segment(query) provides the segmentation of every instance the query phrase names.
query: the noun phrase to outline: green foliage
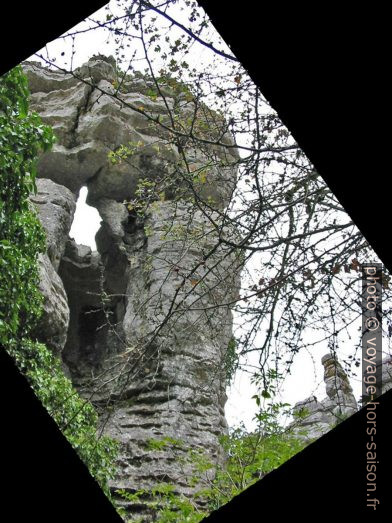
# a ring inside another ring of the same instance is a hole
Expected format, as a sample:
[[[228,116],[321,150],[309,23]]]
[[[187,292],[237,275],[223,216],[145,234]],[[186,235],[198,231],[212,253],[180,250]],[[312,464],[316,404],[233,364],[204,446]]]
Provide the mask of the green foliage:
[[[105,437],[97,438],[97,427],[98,419],[97,414],[91,403],[82,399],[73,387],[71,382],[63,373],[60,361],[46,346],[40,343],[23,338],[19,343],[15,343],[8,346],[8,351],[14,358],[19,368],[28,379],[30,384],[40,400],[54,419],[65,436],[108,496],[110,496],[107,480],[114,475],[114,462],[117,452],[117,444],[111,438]]]
[[[147,447],[153,451],[173,450],[176,459],[191,466],[193,473],[188,479],[188,485],[194,488],[196,493],[192,499],[176,492],[176,486],[169,483],[160,483],[150,490],[141,489],[132,493],[122,490],[117,493],[124,499],[133,503],[143,504],[149,509],[157,513],[156,523],[188,522],[198,523],[212,511],[222,506],[251,485],[282,464],[304,448],[306,443],[284,428],[279,421],[279,417],[287,412],[287,404],[270,402],[265,408],[261,408],[256,416],[258,423],[257,429],[249,432],[243,425],[230,430],[229,434],[221,437],[220,441],[226,457],[226,464],[219,470],[203,450],[196,449],[188,450],[184,457],[179,457],[178,450],[186,450],[182,442],[167,437],[160,440],[149,440]],[[137,520],[133,519],[128,522],[136,523]]]
[[[293,412],[293,417],[298,420],[302,420],[309,416],[310,415],[310,411],[309,409],[305,407],[302,407]]]
[[[189,86],[174,77],[168,71],[160,70],[160,76],[156,77],[156,82],[160,87],[161,89],[166,87],[172,91],[175,97],[183,94],[186,101],[191,101],[195,98]],[[147,94],[151,99],[155,100],[159,93],[157,88],[154,86],[148,90]]]
[[[137,153],[142,146],[144,145],[142,141],[133,142],[129,141],[127,145],[123,145],[119,146],[116,150],[110,151],[108,154],[108,159],[111,163],[113,165],[119,164],[126,160],[129,157]]]
[[[27,81],[19,66],[0,78],[0,258],[0,342],[5,344],[15,336],[26,334],[31,327],[34,319],[38,314],[41,298],[37,289],[38,275],[36,264],[36,257],[44,248],[44,234],[36,216],[29,209],[28,194],[35,189],[36,159],[40,150],[46,150],[51,147],[54,139],[51,129],[43,125],[38,115],[28,113],[28,96]]]
[[[103,489],[109,495],[107,480],[113,475],[113,463],[117,446],[108,437],[97,438],[97,415],[92,405],[80,398],[69,379],[64,376],[59,359],[50,352],[46,346],[32,339],[32,333],[42,312],[42,298],[38,289],[39,276],[37,260],[38,254],[45,251],[45,236],[44,231],[28,199],[31,192],[36,192],[35,180],[38,152],[48,150],[55,141],[51,128],[44,125],[37,114],[28,112],[28,93],[27,80],[20,66],[0,78],[0,189],[1,193],[0,208],[0,343],[14,359],[19,369],[23,372],[36,394]]]
[[[305,443],[286,430],[279,422],[278,418],[287,405],[278,403],[272,403],[265,410],[261,410],[257,417],[259,423],[257,429],[250,432],[242,425],[231,430],[229,435],[221,437],[221,443],[228,458],[225,467],[217,471],[215,478],[209,485],[206,480],[207,486],[198,493],[208,499],[210,510],[214,510],[226,503],[241,492],[289,459],[305,447]],[[208,464],[203,456],[198,456],[198,461],[202,471]],[[202,477],[198,485],[202,483]]]
[[[117,493],[124,499],[132,503],[140,503],[145,505],[149,509],[157,514],[157,518],[155,519],[155,523],[178,523],[179,521],[189,523],[198,523],[209,514],[198,509],[197,505],[188,498],[175,492],[175,485],[167,483],[160,483],[150,489],[140,489],[134,493],[130,493],[124,490],[118,490]],[[127,523],[135,523],[142,522],[144,518],[133,518],[127,520]],[[120,510],[121,515],[126,517],[125,512]]]
[[[182,446],[182,442],[173,438],[167,436],[161,439],[155,439],[157,438],[147,440],[146,445],[149,450],[155,450],[159,451],[171,446]]]

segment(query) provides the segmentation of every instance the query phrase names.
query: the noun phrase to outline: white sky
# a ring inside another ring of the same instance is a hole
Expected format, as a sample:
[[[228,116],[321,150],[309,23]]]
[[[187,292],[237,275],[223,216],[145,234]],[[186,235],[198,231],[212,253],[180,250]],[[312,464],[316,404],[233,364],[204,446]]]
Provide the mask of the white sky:
[[[279,400],[292,404],[314,394],[320,399],[325,398],[325,390],[323,382],[323,369],[321,363],[321,358],[328,350],[326,344],[312,347],[312,352],[302,351],[294,358],[291,375],[286,379]],[[252,419],[255,409],[255,402],[251,398],[256,392],[245,373],[239,373],[229,393],[229,397],[226,407],[226,415],[229,425],[234,425],[242,420],[248,428],[252,427]],[[87,192],[87,188],[82,188],[74,220],[70,234],[78,243],[89,245],[92,249],[96,249],[94,237],[100,223],[100,218],[96,209],[86,205],[85,200]],[[73,42],[76,52],[73,61],[73,68],[77,67],[84,63],[94,54],[101,53],[107,55],[114,54],[114,42],[107,43],[107,33],[99,29],[77,36]],[[37,53],[51,58],[56,56],[56,65],[70,67],[70,54],[72,42],[72,38],[61,38],[47,44],[46,48]],[[210,51],[196,43],[187,59],[190,64],[202,68],[204,61],[208,61]],[[231,52],[216,32],[213,36],[214,43],[221,49]],[[359,379],[351,381],[357,399],[361,394],[361,384]],[[342,350],[346,355],[351,354],[354,341],[348,341]],[[102,9],[93,15],[94,19],[106,19],[106,12]],[[85,27],[83,23],[68,32]],[[38,55],[33,55],[30,60],[39,60]],[[352,336],[360,336],[352,328]],[[60,52],[65,52],[63,58]],[[114,10],[116,4],[112,3]]]

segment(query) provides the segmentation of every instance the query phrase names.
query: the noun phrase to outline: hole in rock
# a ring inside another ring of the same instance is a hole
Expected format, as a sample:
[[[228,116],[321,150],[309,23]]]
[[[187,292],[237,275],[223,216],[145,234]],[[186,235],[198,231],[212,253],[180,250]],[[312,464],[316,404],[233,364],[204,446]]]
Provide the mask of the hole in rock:
[[[96,208],[86,204],[88,189],[85,185],[80,189],[73,221],[65,251],[60,264],[59,271],[67,296],[70,315],[66,343],[62,352],[63,359],[75,379],[90,374],[90,370],[100,369],[108,357],[123,351],[122,321],[125,309],[124,298],[127,284],[126,271],[128,260],[125,254],[120,252],[110,233],[110,228],[102,219]],[[106,302],[102,301],[102,292],[106,293]],[[99,253],[97,248],[96,235],[98,239]]]
[[[86,363],[93,365],[96,365],[99,361],[104,351],[107,331],[107,324],[106,317],[102,309],[89,307],[85,307],[79,312],[78,325],[79,348],[83,350],[82,351]]]
[[[86,201],[88,190],[86,186],[83,186],[80,190],[73,222],[70,232],[70,237],[75,239],[76,243],[89,246],[92,250],[96,250],[95,235],[100,226],[101,218],[96,208],[87,205]]]

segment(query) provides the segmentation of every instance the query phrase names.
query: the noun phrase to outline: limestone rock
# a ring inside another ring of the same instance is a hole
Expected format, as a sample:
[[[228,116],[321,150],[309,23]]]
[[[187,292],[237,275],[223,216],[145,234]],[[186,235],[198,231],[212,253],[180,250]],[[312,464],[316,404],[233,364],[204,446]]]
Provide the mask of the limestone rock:
[[[392,356],[390,355],[384,358],[382,362],[382,393],[384,393],[391,389],[392,389]]]
[[[118,201],[134,197],[139,179],[153,179],[160,183],[168,177],[173,178],[171,191],[186,193],[188,185],[182,177],[173,177],[181,158],[179,150],[170,142],[163,146],[162,141],[172,137],[169,132],[156,121],[159,115],[162,123],[167,125],[170,121],[168,108],[185,120],[194,114],[194,102],[183,94],[166,88],[164,96],[170,95],[164,102],[161,96],[154,97],[148,96],[148,81],[134,79],[123,83],[121,90],[116,90],[113,85],[116,75],[112,60],[104,57],[93,57],[88,63],[75,70],[73,75],[39,66],[35,63],[24,62],[23,67],[28,77],[31,93],[31,108],[40,114],[44,122],[52,125],[58,140],[52,150],[41,155],[38,165],[39,176],[48,178],[69,188],[72,192],[77,193],[83,185],[87,184],[89,189],[88,203],[93,204],[103,197]],[[230,145],[229,149],[216,145],[196,146],[188,141],[184,141],[183,146],[188,168],[192,172],[207,166],[197,190],[203,199],[211,198],[223,208],[234,187],[239,156],[231,135],[226,131],[223,119],[212,117],[204,123],[204,133],[208,132],[221,121],[222,131],[217,132],[222,143]],[[125,160],[113,163],[107,155],[121,146],[131,147],[131,152]],[[146,89],[136,90],[140,83],[145,85]],[[173,197],[167,189],[167,199]],[[213,143],[215,139],[206,136]]]
[[[96,252],[92,252],[90,247],[76,244],[75,240],[68,240],[60,268],[59,273],[64,284],[71,313],[66,345],[64,349],[63,358],[71,370],[84,368],[86,362],[95,363],[100,355],[99,336],[96,336],[96,329],[102,326],[105,321],[105,315],[102,310],[101,293],[101,272],[100,255]]]
[[[64,346],[62,357],[78,390],[99,409],[102,431],[120,441],[118,470],[111,488],[139,489],[172,480],[177,491],[192,495],[194,491],[187,481],[193,471],[181,461],[189,449],[203,449],[218,468],[225,460],[218,438],[227,431],[224,409],[226,398],[225,356],[232,333],[231,305],[238,297],[242,262],[235,250],[221,240],[238,238],[238,233],[222,221],[220,212],[203,213],[192,202],[185,174],[195,179],[195,193],[223,210],[235,185],[238,156],[231,134],[222,131],[221,142],[231,146],[227,149],[213,143],[197,146],[187,139],[175,147],[167,132],[153,121],[168,122],[168,107],[184,120],[194,113],[194,103],[189,93],[165,85],[157,97],[148,95],[154,86],[144,77],[125,78],[117,100],[109,95],[115,91],[116,70],[113,59],[97,56],[70,75],[29,63],[24,64],[32,92],[31,105],[54,129],[58,140],[52,151],[43,154],[38,162],[39,192],[34,201],[48,235],[48,255],[42,264],[47,313],[43,329],[57,352]],[[96,207],[103,220],[96,236],[97,252],[68,238],[77,193],[84,184],[88,187],[88,203]],[[137,195],[138,184],[143,180],[155,184],[160,190],[159,201],[151,201],[143,213],[136,213],[129,201]],[[176,447],[153,453],[146,446],[149,439],[161,439],[167,437],[182,441]],[[129,147],[125,160],[111,161],[109,154],[122,146]],[[211,133],[212,122],[204,121],[198,132]],[[148,522],[153,516],[145,508],[138,507]],[[183,157],[178,147],[182,148],[187,165],[177,168]],[[131,503],[125,503],[128,514],[135,512]],[[223,118],[212,115],[223,125]]]
[[[56,272],[49,258],[46,254],[40,254],[38,259],[40,279],[39,289],[44,298],[43,312],[36,330],[36,334],[39,340],[47,345],[55,354],[60,355],[66,342],[69,319],[69,309],[66,295],[62,281]]]
[[[338,423],[355,413],[358,409],[358,405],[356,401],[348,378],[341,365],[333,354],[328,353],[322,357],[322,363],[324,366],[324,379],[326,387],[327,397],[320,402],[313,396],[297,403],[294,408],[294,412],[300,417],[291,426],[292,430],[298,435],[308,441],[319,438],[330,430]],[[391,356],[386,356],[382,362],[382,391],[383,393],[392,388],[392,360]]]
[[[357,411],[358,407],[350,384],[347,376],[335,355],[329,353],[323,356],[322,361],[324,368],[324,380],[326,388],[327,397],[320,402],[313,396],[297,403],[294,408],[294,413],[297,419],[291,426],[294,433],[308,441],[319,438],[330,430],[337,424]]]
[[[322,363],[324,367],[324,380],[326,387],[327,396],[331,399],[335,399],[341,394],[344,396],[352,396],[352,389],[346,374],[342,367],[333,354],[325,354],[322,359]]]
[[[37,336],[43,342],[57,355],[61,353],[66,342],[69,319],[69,307],[63,283],[57,273],[71,226],[76,205],[74,195],[67,188],[48,179],[41,178],[36,180],[37,194],[30,196],[30,200],[35,207],[46,234],[47,246],[46,254],[41,254],[38,259],[40,279],[39,289],[44,298],[43,313],[37,328]]]
[[[47,242],[47,254],[55,269],[58,270],[61,258],[64,252],[65,246],[72,223],[76,205],[74,195],[67,188],[48,179],[41,178],[36,180],[37,190],[37,194],[30,196],[30,200],[35,206],[41,223],[45,230]]]
[[[44,68],[39,62],[29,61],[31,62],[22,62],[23,69],[28,79],[29,89],[31,93],[41,92],[44,93],[48,93],[62,89],[67,89],[76,86],[79,81],[70,74],[66,74],[61,71],[55,70],[49,70],[48,68]]]
[[[191,223],[193,229],[187,231],[192,239],[184,240],[181,236],[189,225],[189,208],[186,204],[175,206],[170,202],[158,202],[143,225],[148,237],[143,244],[138,243],[138,231],[134,232],[134,242],[129,237],[127,248],[130,255],[130,268],[123,328],[129,353],[128,359],[130,367],[136,361],[141,362],[123,388],[123,395],[133,402],[117,411],[107,424],[108,429],[135,457],[143,454],[146,440],[166,436],[181,440],[193,448],[200,447],[202,434],[202,446],[217,463],[221,463],[222,458],[218,437],[226,432],[227,424],[224,418],[225,382],[222,363],[232,332],[232,319],[230,310],[217,304],[231,300],[238,291],[238,271],[234,269],[237,261],[234,254],[227,253],[225,260],[216,272],[211,270],[218,257],[225,257],[219,250],[214,257],[203,263],[203,254],[213,247],[217,240],[215,231],[208,230],[211,226],[200,212],[193,212]],[[180,464],[176,464],[168,453],[140,468],[126,467],[119,472],[121,485],[130,475],[137,484],[148,486],[152,478],[165,471],[179,478],[183,477]],[[188,268],[196,267],[199,262],[200,266],[189,279],[184,278]],[[168,224],[173,216],[177,229],[171,232]],[[133,429],[128,432],[120,430],[123,422]],[[153,422],[147,415],[152,405],[154,409]],[[210,271],[209,275],[197,290],[198,282]],[[169,311],[173,306],[179,313],[171,317]],[[212,306],[209,313],[202,310],[207,306]],[[184,484],[181,491],[186,491]]]
[[[79,114],[87,100],[91,89],[88,85],[78,83],[75,86],[46,93],[42,92],[38,92],[31,95],[30,102],[35,111],[37,111],[47,124],[52,126],[54,133],[61,143],[68,147],[72,147],[75,140],[74,133],[78,124],[78,120]]]
[[[129,214],[127,209],[124,204],[107,198],[101,198],[96,205],[100,215],[103,220],[103,225],[107,227],[110,238],[114,241],[118,243],[123,240],[126,224],[128,221]]]

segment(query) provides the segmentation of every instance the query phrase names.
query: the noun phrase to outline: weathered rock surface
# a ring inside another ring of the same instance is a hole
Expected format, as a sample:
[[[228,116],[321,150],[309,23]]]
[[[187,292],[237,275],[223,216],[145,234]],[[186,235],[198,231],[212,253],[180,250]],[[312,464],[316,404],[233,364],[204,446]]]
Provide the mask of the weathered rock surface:
[[[41,222],[46,232],[47,248],[47,253],[56,271],[58,270],[60,262],[64,252],[69,233],[72,223],[76,206],[75,197],[71,191],[62,185],[55,183],[49,179],[40,178],[36,180],[37,190],[37,194],[30,197],[30,199],[34,204]]]
[[[38,259],[40,279],[39,289],[44,298],[43,308],[43,312],[36,330],[38,339],[47,345],[54,353],[59,354],[62,352],[67,338],[67,333],[69,321],[69,308],[67,298],[62,281],[56,272],[47,254],[40,254]]]
[[[384,358],[382,362],[382,393],[384,393],[391,389],[392,389],[392,355],[389,355]]]
[[[120,487],[131,491],[166,481],[173,482],[179,492],[192,493],[186,479],[191,470],[180,462],[190,448],[203,448],[219,466],[224,458],[218,439],[228,429],[223,412],[226,399],[224,365],[226,350],[232,334],[232,317],[229,305],[238,293],[241,262],[234,250],[222,244],[221,239],[237,234],[224,225],[218,213],[203,214],[190,200],[189,184],[178,174],[181,155],[170,136],[153,120],[168,121],[168,108],[185,121],[195,112],[190,95],[168,86],[161,86],[167,102],[149,94],[153,85],[143,78],[126,78],[117,100],[112,97],[116,75],[113,59],[98,56],[71,74],[49,70],[33,63],[24,64],[32,94],[31,105],[54,130],[58,140],[53,150],[42,155],[38,165],[40,193],[34,198],[48,236],[48,258],[44,257],[42,282],[45,288],[47,334],[55,340],[51,345],[62,357],[69,369],[74,383],[100,409],[102,430],[121,443],[117,478],[112,482],[113,492]],[[194,184],[196,195],[214,202],[220,209],[224,209],[235,183],[238,153],[229,134],[224,130],[220,141],[231,146],[226,149],[219,145],[196,146],[188,140],[182,145],[187,165],[183,172],[202,174]],[[88,186],[88,203],[96,207],[103,219],[96,237],[98,253],[68,238],[76,196],[83,185]],[[150,180],[159,190],[160,197],[139,214],[126,202],[138,196],[137,187],[141,180]],[[184,444],[154,452],[147,449],[148,440],[168,438],[179,440]],[[124,162],[111,161],[107,154],[125,145],[131,149]],[[124,503],[129,512],[144,514],[148,522],[151,515],[142,507]],[[216,123],[211,120],[199,125],[203,132],[210,133]]]
[[[292,425],[293,431],[306,441],[316,439],[326,433],[344,419],[352,415],[359,409],[350,384],[348,378],[341,365],[333,354],[329,353],[323,356],[322,361],[324,368],[324,380],[326,387],[327,396],[323,401],[318,401],[316,397],[312,396],[304,400],[297,403],[294,408],[294,412],[301,417]]]
[[[69,310],[67,298],[63,284],[57,272],[64,251],[76,206],[74,195],[66,187],[57,184],[50,180],[41,178],[36,180],[37,194],[31,196],[30,200],[34,205],[40,220],[45,230],[47,247],[46,254],[39,256],[40,283],[39,288],[44,298],[43,313],[36,330],[39,339],[50,347],[55,353],[60,354],[66,342],[69,319]]]
[[[134,406],[126,405],[116,411],[112,418],[110,431],[138,461],[124,460],[125,465],[122,470],[121,486],[125,487],[131,476],[138,485],[148,486],[152,474],[157,474],[161,479],[167,476],[173,483],[186,489],[186,475],[179,462],[174,463],[171,453],[160,453],[160,458],[144,464],[142,458],[146,452],[145,446],[147,439],[169,437],[182,440],[188,448],[202,448],[219,463],[222,459],[218,438],[226,431],[227,425],[224,416],[225,392],[224,357],[232,332],[232,318],[229,309],[218,305],[232,301],[238,287],[237,272],[232,270],[236,262],[235,255],[219,251],[205,262],[204,257],[215,245],[217,236],[201,212],[193,212],[190,230],[189,205],[175,205],[170,202],[157,202],[145,220],[143,233],[135,227],[134,233],[127,236],[125,245],[129,258],[129,278],[126,293],[126,307],[123,322],[131,378],[123,386],[124,394]],[[185,277],[191,267],[198,267],[190,278]],[[213,271],[214,263],[223,258],[223,262]],[[170,230],[170,222],[174,218],[176,230]],[[153,419],[148,415],[154,405]],[[176,311],[171,317],[170,310]],[[130,429],[123,431],[124,425]]]
[[[77,193],[82,186],[88,184],[88,203],[95,204],[101,197],[119,201],[134,197],[138,181],[142,178],[161,180],[174,173],[176,164],[181,160],[179,151],[171,142],[170,134],[153,120],[160,116],[162,123],[170,121],[168,108],[185,121],[194,114],[194,103],[182,93],[177,93],[172,89],[166,88],[166,104],[160,99],[145,94],[151,87],[147,80],[136,79],[125,81],[120,92],[113,85],[116,75],[112,60],[107,58],[93,59],[74,72],[74,76],[57,71],[49,71],[32,62],[23,64],[28,77],[31,94],[31,108],[41,115],[44,122],[52,125],[58,140],[51,151],[42,155],[39,162],[39,176],[51,179]],[[230,134],[226,131],[220,141],[234,146],[228,150],[218,146],[206,147],[204,151],[187,142],[183,145],[191,171],[206,163],[207,154],[209,159],[208,179],[200,188],[200,194],[204,197],[210,196],[223,207],[233,188],[237,170],[233,165],[239,158]],[[108,160],[108,153],[130,143],[135,151],[130,160],[114,164]],[[207,131],[218,124],[212,119],[203,123]],[[184,180],[178,179],[178,185],[186,186]],[[115,93],[118,100],[105,93]],[[144,83],[144,89],[139,88]]]
[[[321,359],[324,366],[324,380],[326,387],[327,396],[323,401],[318,401],[316,397],[312,396],[304,400],[297,403],[294,408],[294,412],[301,415],[291,426],[292,430],[300,437],[308,441],[319,438],[326,433],[343,420],[349,417],[357,411],[359,407],[356,401],[348,378],[341,365],[332,354],[327,354]],[[392,356],[388,355],[382,360],[382,393],[392,389]]]
[[[102,310],[101,299],[101,272],[100,255],[96,252],[92,252],[89,247],[75,244],[74,240],[69,240],[62,259],[59,273],[66,290],[70,312],[70,320],[66,344],[63,353],[63,359],[74,373],[83,374],[86,366],[91,366],[100,359],[100,351],[99,340],[102,339],[101,333],[97,336],[95,331],[105,323],[105,316]],[[79,350],[82,344],[84,351]]]

